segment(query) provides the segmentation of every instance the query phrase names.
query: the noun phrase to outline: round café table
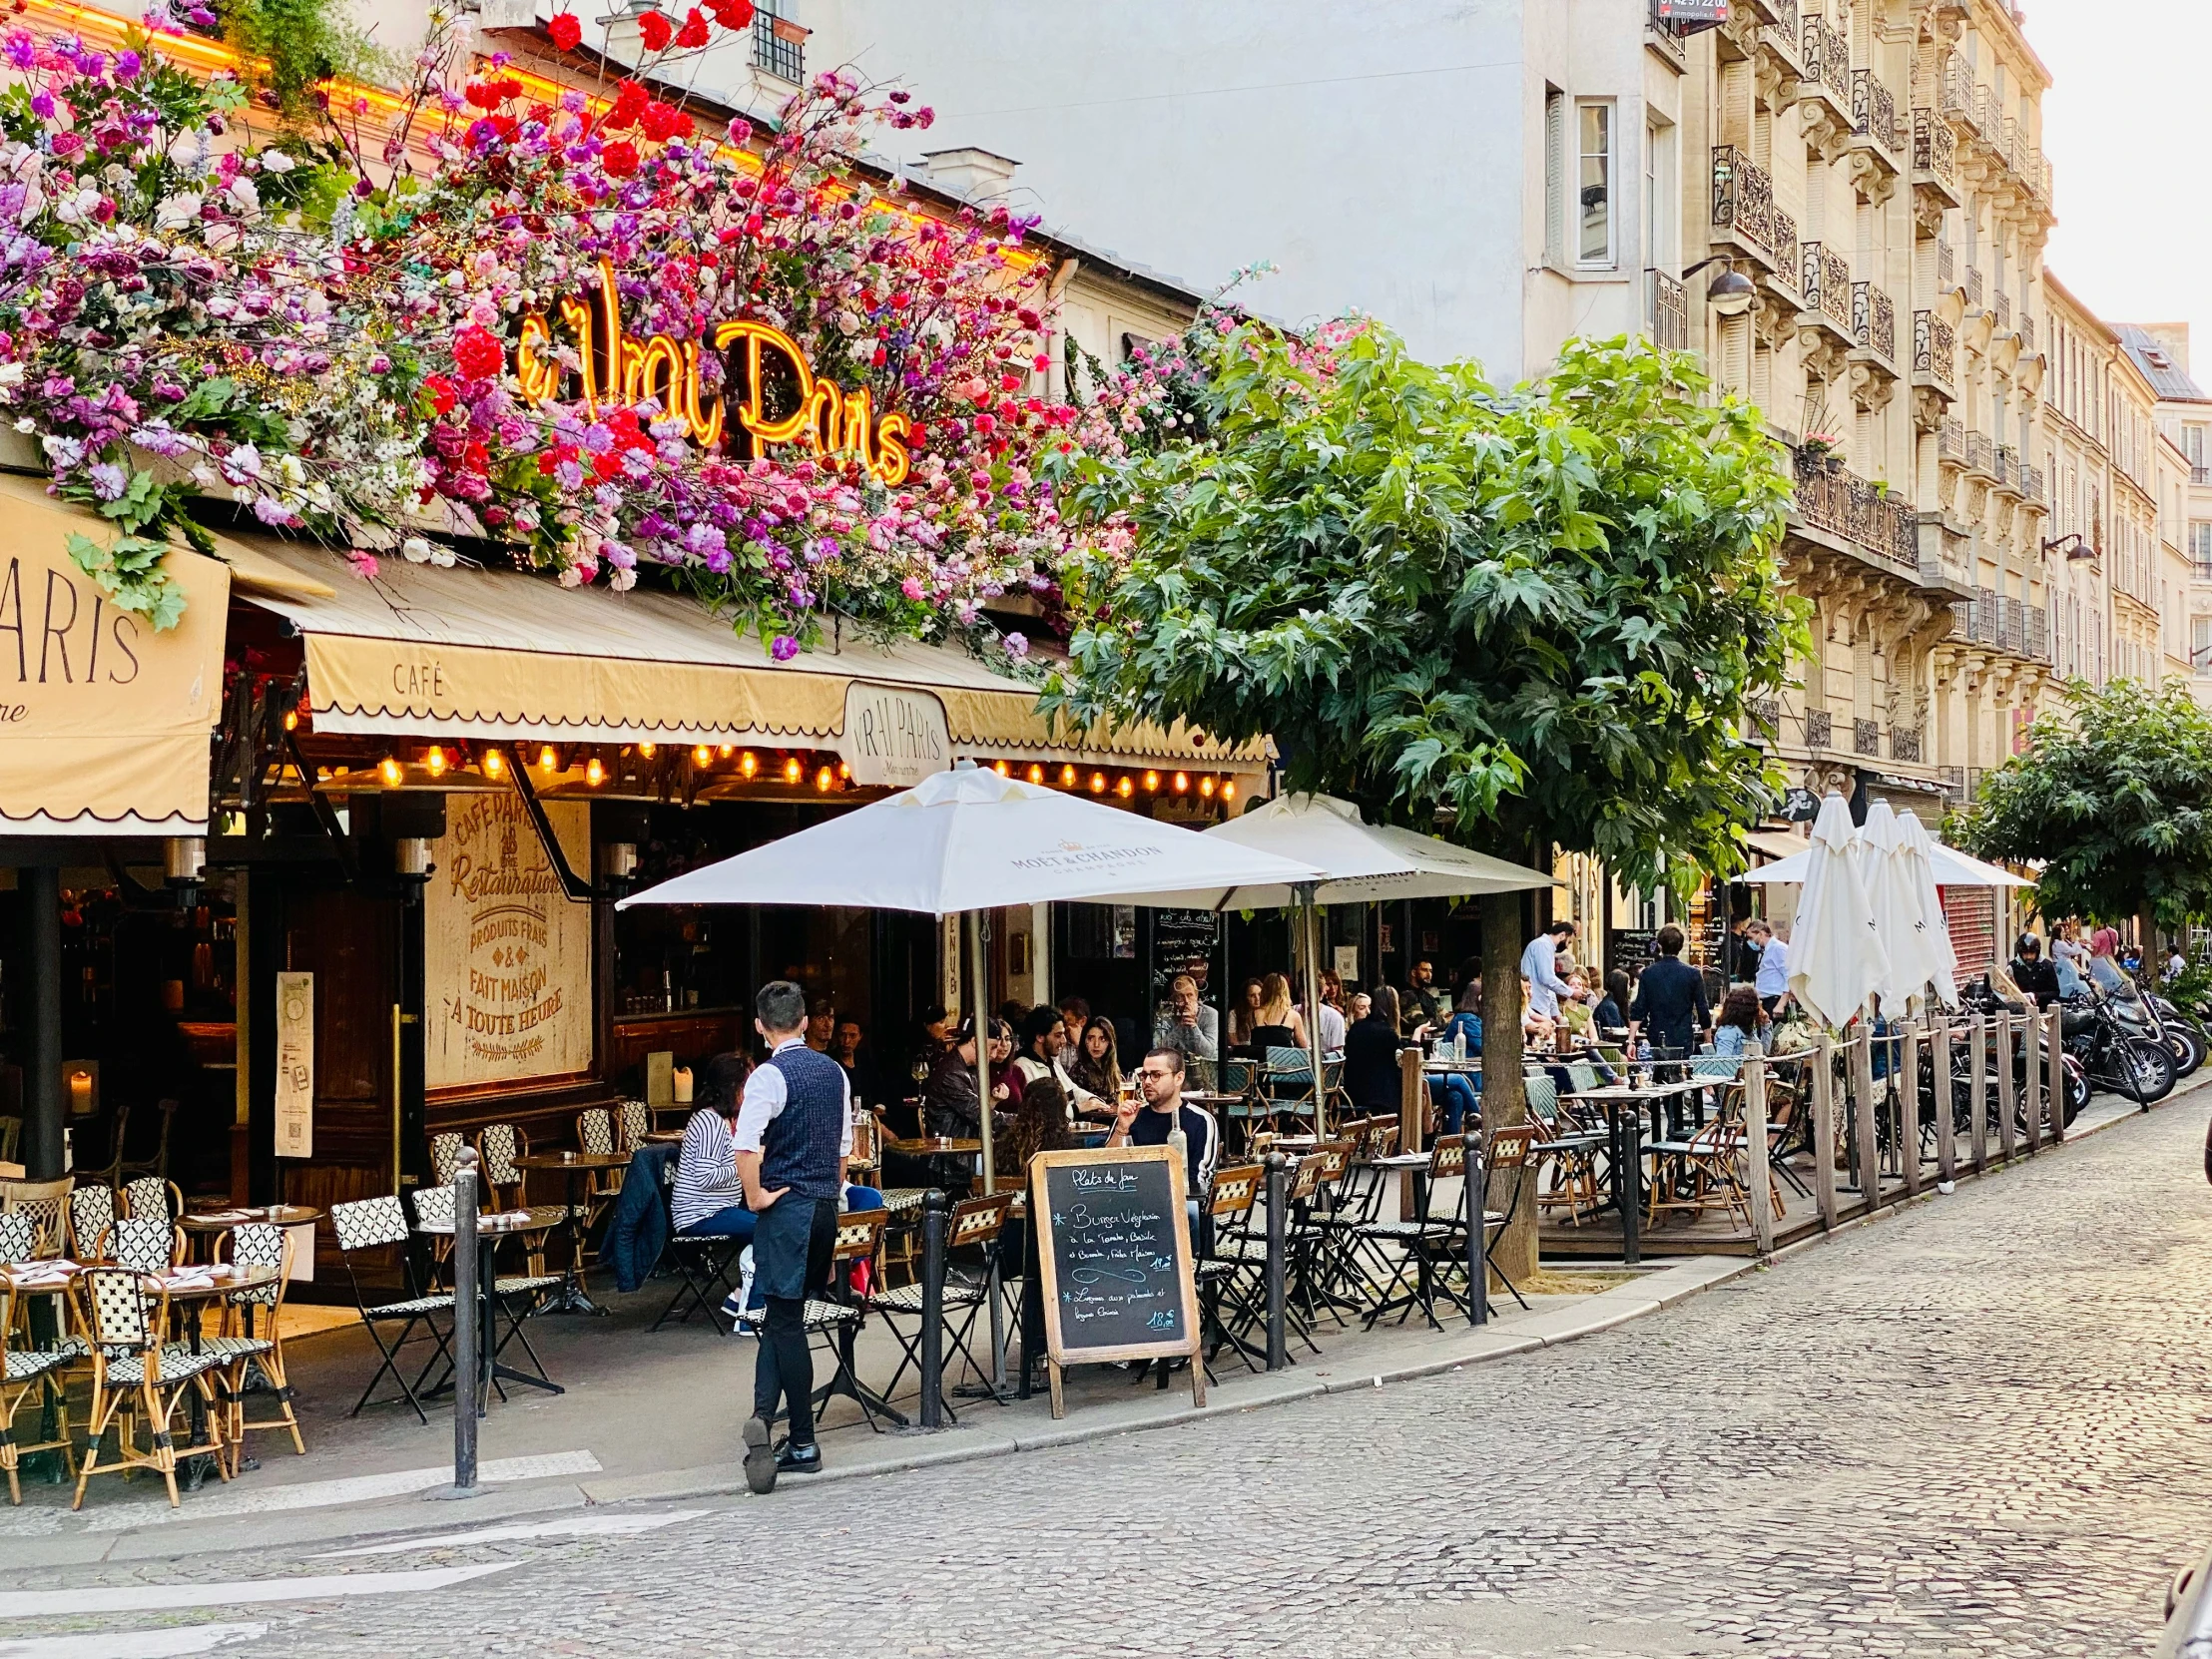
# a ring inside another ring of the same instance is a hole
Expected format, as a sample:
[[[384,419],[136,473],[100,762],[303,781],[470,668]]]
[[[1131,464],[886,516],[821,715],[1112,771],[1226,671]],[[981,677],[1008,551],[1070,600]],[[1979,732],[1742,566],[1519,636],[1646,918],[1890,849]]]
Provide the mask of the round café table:
[[[191,1352],[200,1353],[203,1338],[202,1323],[206,1305],[238,1293],[262,1289],[275,1283],[279,1275],[275,1268],[232,1268],[220,1273],[204,1268],[175,1268],[165,1274],[141,1275],[142,1286],[168,1299],[173,1321],[182,1331]],[[205,1401],[195,1388],[186,1401],[192,1422],[190,1457],[180,1454],[178,1466],[180,1485],[197,1491],[207,1478],[209,1458],[223,1456],[221,1437],[210,1433]],[[241,1446],[234,1474],[260,1468],[258,1460],[245,1455]]]
[[[319,1222],[325,1212],[313,1206],[280,1204],[261,1207],[241,1207],[182,1215],[177,1223],[190,1242],[216,1239],[242,1225],[264,1223],[286,1227],[311,1225]]]
[[[565,1175],[566,1230],[572,1243],[572,1255],[561,1290],[544,1306],[543,1312],[603,1315],[609,1312],[591,1301],[585,1290],[582,1261],[589,1215],[581,1182],[590,1175],[628,1167],[627,1155],[564,1151],[524,1154],[513,1159],[516,1168],[525,1171],[559,1171]]]
[[[566,1391],[541,1371],[533,1374],[500,1362],[498,1356],[504,1346],[497,1338],[493,1316],[500,1305],[496,1292],[494,1254],[501,1239],[535,1230],[527,1211],[483,1214],[477,1218],[478,1269],[477,1317],[479,1322],[478,1375],[476,1380],[477,1415],[485,1416],[490,1392],[503,1381],[519,1382],[557,1395]],[[450,1238],[456,1233],[453,1223],[416,1223],[415,1232]],[[509,1309],[509,1338],[522,1336],[524,1350],[536,1361],[535,1351],[521,1331],[520,1318]],[[446,1376],[422,1395],[428,1399],[457,1386],[450,1368]]]

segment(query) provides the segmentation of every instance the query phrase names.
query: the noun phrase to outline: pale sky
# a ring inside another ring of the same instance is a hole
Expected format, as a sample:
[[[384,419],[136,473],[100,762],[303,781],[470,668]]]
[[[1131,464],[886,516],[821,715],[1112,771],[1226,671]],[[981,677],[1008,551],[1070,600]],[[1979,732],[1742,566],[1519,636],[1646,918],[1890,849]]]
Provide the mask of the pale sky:
[[[2044,147],[2053,168],[2057,223],[2045,251],[2045,264],[2081,300],[2109,322],[2190,321],[2192,370],[2201,384],[2212,385],[2212,10],[2201,0],[2025,0],[2027,37],[2054,79],[2044,101]]]

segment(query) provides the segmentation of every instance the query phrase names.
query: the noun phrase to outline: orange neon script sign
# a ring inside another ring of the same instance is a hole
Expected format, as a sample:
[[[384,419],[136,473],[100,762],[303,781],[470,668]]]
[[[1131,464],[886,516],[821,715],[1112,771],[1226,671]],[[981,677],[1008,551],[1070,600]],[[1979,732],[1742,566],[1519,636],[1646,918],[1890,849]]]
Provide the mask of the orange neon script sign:
[[[715,327],[711,349],[732,353],[725,366],[746,389],[736,411],[737,425],[759,446],[798,441],[820,456],[854,458],[888,488],[903,483],[910,471],[907,416],[894,410],[876,418],[866,387],[845,391],[827,378],[818,378],[801,347],[789,335],[765,322],[733,319]],[[704,397],[699,375],[702,344],[657,333],[641,341],[624,333],[612,262],[600,261],[597,293],[560,300],[558,315],[577,345],[582,400],[595,416],[602,401],[627,407],[652,398],[671,416],[682,416],[693,441],[710,448],[727,436],[725,400]],[[557,399],[571,371],[546,353],[555,338],[547,316],[534,312],[523,317],[515,350],[515,368],[524,398],[536,404]],[[796,384],[797,403],[786,415],[769,416],[766,378],[774,367]]]

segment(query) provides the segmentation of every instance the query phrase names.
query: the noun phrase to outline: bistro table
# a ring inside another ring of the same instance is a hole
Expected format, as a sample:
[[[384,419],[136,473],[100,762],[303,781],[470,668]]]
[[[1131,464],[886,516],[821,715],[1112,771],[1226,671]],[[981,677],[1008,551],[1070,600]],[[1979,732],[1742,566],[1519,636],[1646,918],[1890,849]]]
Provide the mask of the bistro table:
[[[255,1223],[267,1223],[283,1227],[308,1226],[319,1222],[325,1212],[313,1206],[280,1204],[267,1207],[243,1207],[182,1215],[178,1224],[191,1241],[216,1238],[240,1226]]]
[[[501,1238],[533,1231],[533,1224],[527,1212],[481,1214],[477,1219],[478,1253],[478,1375],[476,1385],[478,1415],[484,1415],[489,1392],[501,1381],[513,1381],[556,1395],[566,1391],[541,1372],[530,1373],[499,1363],[493,1312],[497,1305],[494,1253]],[[416,1232],[451,1237],[456,1230],[451,1222],[416,1224]],[[443,1379],[425,1397],[442,1393],[455,1383]],[[519,1321],[510,1316],[511,1334],[520,1335]],[[535,1361],[535,1352],[524,1337],[524,1346]]]
[[[542,1312],[600,1314],[608,1312],[590,1300],[583,1281],[583,1259],[589,1212],[580,1181],[587,1176],[627,1167],[630,1160],[626,1155],[564,1151],[519,1155],[512,1160],[518,1170],[564,1171],[566,1228],[572,1244],[572,1254],[561,1291],[546,1304]]]
[[[226,1264],[216,1268],[177,1267],[166,1273],[141,1276],[143,1284],[168,1298],[173,1319],[193,1353],[202,1352],[204,1305],[235,1294],[267,1288],[277,1280],[277,1269],[263,1267],[238,1267]],[[222,1456],[220,1437],[209,1434],[205,1401],[196,1387],[187,1398],[193,1424],[191,1446],[202,1449],[179,1462],[180,1483],[195,1491],[205,1483],[208,1456]],[[259,1460],[245,1455],[241,1445],[234,1474],[260,1468]]]
[[[885,1143],[886,1149],[904,1156],[920,1157],[940,1155],[953,1156],[980,1156],[982,1145],[980,1139],[936,1136],[891,1139]]]
[[[1568,1094],[1562,1098],[1601,1107],[1608,1119],[1611,1200],[1622,1219],[1624,1265],[1639,1265],[1642,1200],[1642,1118],[1647,1106],[1653,1115],[1654,1139],[1662,1138],[1660,1118],[1666,1100],[1705,1086],[1703,1082],[1675,1082],[1638,1085],[1616,1084]]]

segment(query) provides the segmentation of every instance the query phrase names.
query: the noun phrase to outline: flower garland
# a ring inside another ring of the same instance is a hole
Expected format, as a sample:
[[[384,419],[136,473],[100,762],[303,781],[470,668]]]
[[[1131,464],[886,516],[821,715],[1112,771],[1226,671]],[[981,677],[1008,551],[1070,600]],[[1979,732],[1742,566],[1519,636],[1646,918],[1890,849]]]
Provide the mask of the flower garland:
[[[406,107],[434,123],[427,175],[407,172],[408,134],[393,138],[380,180],[335,115],[327,146],[232,147],[243,103],[235,83],[199,80],[164,62],[150,38],[113,53],[16,29],[3,45],[18,82],[0,94],[0,405],[43,444],[59,489],[117,523],[118,544],[81,555],[125,601],[155,614],[162,577],[138,546],[192,525],[190,496],[226,493],[271,526],[317,536],[372,571],[377,547],[450,563],[425,524],[441,497],[451,526],[567,583],[629,587],[648,571],[695,593],[791,657],[835,617],[922,637],[978,631],[986,602],[1017,588],[1051,597],[1071,542],[1054,490],[1072,456],[1120,451],[1114,410],[1047,400],[1035,388],[1052,322],[1040,265],[1021,246],[1034,222],[995,209],[939,219],[886,202],[852,165],[873,125],[927,126],[905,92],[868,93],[846,72],[817,77],[758,147],[744,122],[716,135],[631,80],[601,109],[579,92],[534,102],[498,56],[473,80],[453,74],[462,52],[434,34]],[[787,335],[862,419],[898,416],[906,474],[867,465],[866,445],[748,440],[730,354],[700,344],[682,397],[673,371],[597,395],[580,341],[529,327],[597,285],[611,271],[620,325],[633,341],[709,342],[735,323]],[[707,18],[696,8],[666,30],[671,51],[704,44]],[[720,0],[717,26],[749,25],[747,0]],[[581,35],[565,13],[549,29],[557,46]]]

